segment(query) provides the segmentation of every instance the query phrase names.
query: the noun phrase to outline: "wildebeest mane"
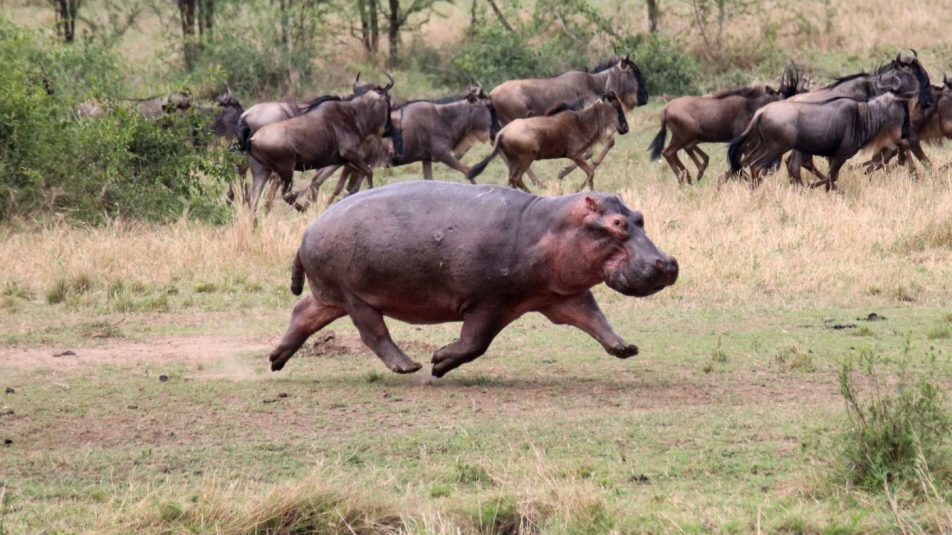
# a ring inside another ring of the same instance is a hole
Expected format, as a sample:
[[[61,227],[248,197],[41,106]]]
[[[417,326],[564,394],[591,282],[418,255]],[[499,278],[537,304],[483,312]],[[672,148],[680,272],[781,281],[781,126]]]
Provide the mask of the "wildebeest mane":
[[[430,103],[439,105],[455,103],[467,99],[467,95],[452,95],[429,99],[418,99],[410,100],[398,105],[395,109],[401,108],[405,106],[417,103]]]
[[[322,104],[329,101],[335,101],[350,100],[350,98],[346,98],[346,99],[336,95],[324,95],[316,98],[304,104],[302,108],[302,113],[307,113],[318,107]]]
[[[720,91],[709,96],[709,98],[717,99],[721,99],[733,96],[740,96],[746,98],[752,98],[760,96],[763,94],[763,88],[759,86],[745,86],[743,87],[728,89]]]
[[[620,58],[616,57],[612,57],[598,64],[589,71],[591,73],[599,73],[607,70],[615,66],[619,62]]]
[[[561,103],[546,111],[544,116],[553,116],[563,112],[570,111],[578,111],[584,108],[584,99],[580,99],[570,103]]]
[[[845,83],[859,78],[871,76],[866,71],[857,73],[840,77],[834,79],[833,83],[825,87],[827,89],[833,88]]]

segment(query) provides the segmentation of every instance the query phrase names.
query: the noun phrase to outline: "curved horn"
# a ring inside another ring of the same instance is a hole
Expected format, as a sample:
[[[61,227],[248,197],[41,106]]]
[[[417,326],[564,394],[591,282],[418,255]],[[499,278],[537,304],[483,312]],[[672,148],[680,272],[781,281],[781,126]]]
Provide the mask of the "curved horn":
[[[358,72],[353,83],[352,88],[352,89],[355,93],[356,91],[361,74],[360,70]]]
[[[389,82],[385,87],[385,90],[388,90],[393,87],[395,82],[391,75],[387,72],[384,73],[387,78],[388,78]]]
[[[917,49],[909,49],[912,50],[914,58],[917,59],[918,59],[918,54],[916,50]]]

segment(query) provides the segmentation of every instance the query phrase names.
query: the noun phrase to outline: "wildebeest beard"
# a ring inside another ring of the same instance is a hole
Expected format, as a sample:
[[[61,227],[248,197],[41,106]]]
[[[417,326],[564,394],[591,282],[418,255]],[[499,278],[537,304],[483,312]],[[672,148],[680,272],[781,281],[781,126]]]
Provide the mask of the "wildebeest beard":
[[[403,156],[403,143],[402,134],[399,129],[395,127],[392,121],[391,113],[392,109],[390,99],[387,95],[386,100],[387,106],[384,132],[382,138],[391,137],[393,144],[394,152],[393,161],[400,161]]]

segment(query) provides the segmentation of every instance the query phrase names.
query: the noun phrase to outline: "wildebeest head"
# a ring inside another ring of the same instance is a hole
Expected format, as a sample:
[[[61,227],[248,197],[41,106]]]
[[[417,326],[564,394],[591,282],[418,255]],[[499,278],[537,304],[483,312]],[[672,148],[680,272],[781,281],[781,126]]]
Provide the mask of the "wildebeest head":
[[[631,109],[637,106],[645,105],[648,101],[648,95],[646,83],[643,75],[638,66],[631,60],[628,54],[622,57],[616,57],[595,67],[592,72],[597,73],[608,71],[611,84],[610,90],[614,91],[626,108]]]
[[[626,134],[629,130],[629,126],[625,114],[623,105],[621,101],[614,91],[609,90],[600,97],[600,102],[611,106],[616,114],[616,129],[619,134]]]
[[[917,54],[914,50],[913,57],[904,59],[899,53],[894,60],[878,69],[875,73],[879,78],[877,84],[883,90],[910,97],[917,96],[919,105],[923,108],[928,108],[932,106],[934,97],[928,74],[917,58]]]
[[[236,97],[234,96],[230,87],[227,87],[225,92],[219,95],[216,99],[217,104],[222,107],[241,107],[240,103]]]
[[[794,95],[801,91],[801,86],[799,74],[795,64],[791,60],[784,69],[781,77],[779,93],[785,99]]]
[[[478,81],[475,81],[465,92],[463,98],[472,104],[481,104],[485,106],[490,116],[490,123],[489,134],[490,140],[494,142],[496,136],[502,127],[497,115],[496,110],[489,96],[484,90]]]
[[[389,91],[394,85],[394,79],[386,71],[385,74],[389,81],[386,85],[372,84],[358,85],[360,74],[359,72],[353,85],[354,97],[363,97],[366,95],[374,95],[370,100],[384,102],[386,106],[386,112],[385,119],[382,126],[382,131],[376,134],[380,137],[388,137],[392,139],[395,158],[399,159],[403,153],[403,144],[401,132],[394,125],[391,118],[392,102]],[[358,95],[358,90],[362,91]]]
[[[162,106],[162,110],[167,113],[178,111],[185,111],[191,108],[191,94],[185,91],[179,91],[169,94]]]
[[[585,229],[593,240],[595,247],[611,250],[607,261],[602,267],[603,279],[609,287],[625,295],[642,297],[655,293],[677,281],[679,269],[677,261],[660,250],[647,236],[644,229],[644,218],[642,213],[629,209],[618,196],[586,195],[580,197],[579,205],[582,212]]]

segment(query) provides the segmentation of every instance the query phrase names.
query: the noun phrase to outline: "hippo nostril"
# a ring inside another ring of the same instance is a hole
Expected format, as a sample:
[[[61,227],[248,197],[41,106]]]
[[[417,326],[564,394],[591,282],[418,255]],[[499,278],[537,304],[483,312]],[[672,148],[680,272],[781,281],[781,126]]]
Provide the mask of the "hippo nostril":
[[[655,263],[655,267],[659,270],[665,270],[666,266],[664,260],[663,262],[660,258],[658,259],[657,259]]]

